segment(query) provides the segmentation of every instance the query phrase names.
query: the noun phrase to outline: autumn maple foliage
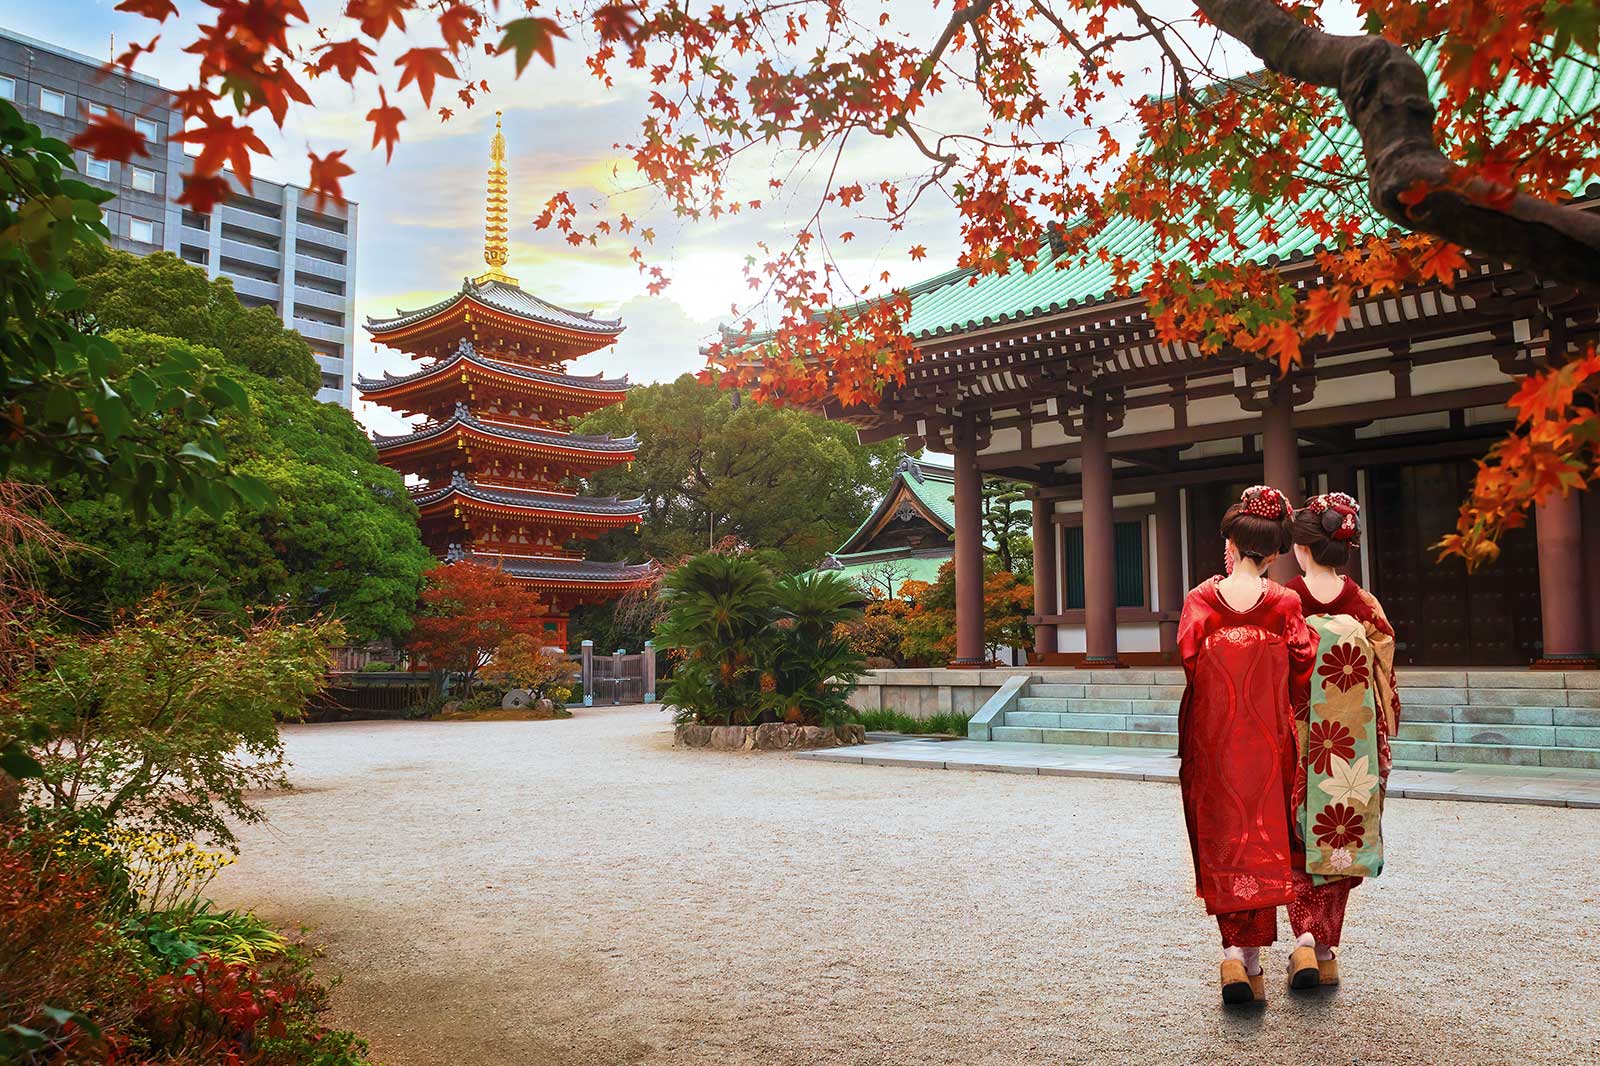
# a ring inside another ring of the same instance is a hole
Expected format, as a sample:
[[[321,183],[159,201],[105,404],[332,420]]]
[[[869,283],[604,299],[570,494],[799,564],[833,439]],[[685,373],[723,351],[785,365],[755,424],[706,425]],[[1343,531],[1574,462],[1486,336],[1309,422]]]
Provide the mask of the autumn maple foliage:
[[[410,641],[410,648],[431,667],[463,673],[468,691],[481,668],[493,657],[495,650],[515,636],[542,637],[547,609],[532,589],[493,567],[463,561],[442,565],[427,572],[421,597],[422,611],[416,619]]]
[[[1573,204],[1572,194],[1600,176],[1598,91],[1565,94],[1556,110],[1524,115],[1507,98],[1516,88],[1547,86],[1562,63],[1600,72],[1600,0],[1354,0],[1366,33],[1325,31],[1323,0],[932,0],[931,6],[875,0],[604,0],[553,7],[468,0],[349,0],[321,17],[313,44],[292,45],[289,30],[311,20],[298,0],[200,0],[213,16],[183,48],[197,58],[196,83],[178,95],[197,154],[180,200],[203,211],[225,194],[224,161],[247,187],[259,142],[251,127],[310,102],[309,82],[325,77],[378,88],[367,122],[388,155],[421,105],[446,119],[490,88],[470,67],[475,51],[512,55],[519,76],[535,58],[553,66],[571,48],[602,87],[646,81],[637,136],[621,148],[675,216],[711,220],[783,203],[793,223],[783,240],[757,243],[747,267],[748,295],[765,319],[735,308],[747,335],[765,325],[761,341],[712,349],[710,372],[766,401],[847,407],[875,400],[917,355],[903,328],[911,304],[887,275],[848,277],[839,250],[870,228],[881,243],[921,260],[926,245],[905,235],[917,210],[942,201],[954,207],[965,244],[958,263],[980,276],[1095,264],[1109,268],[1118,293],[1148,299],[1161,340],[1257,357],[1287,368],[1347,317],[1356,298],[1415,284],[1454,284],[1469,266],[1464,250],[1570,286],[1600,288],[1600,214]],[[576,245],[622,239],[654,293],[670,281],[648,252],[655,232],[638,218],[555,192],[536,221]],[[1560,486],[1580,488],[1595,474],[1590,431],[1546,426],[1584,413],[1523,406],[1526,448],[1564,454]],[[1476,506],[1525,508],[1549,479],[1489,474],[1450,548],[1479,558],[1484,537],[1507,524]],[[1320,283],[1307,290],[1271,266],[1271,250],[1293,229],[1315,234]],[[858,148],[884,138],[903,145],[909,160],[891,179],[860,176]],[[140,149],[115,118],[93,118],[84,140],[112,159]],[[309,159],[312,193],[337,197],[349,167],[334,152]],[[1106,250],[1098,237],[1126,219],[1147,231],[1143,247]],[[176,12],[173,0],[122,0],[118,8],[163,23]],[[1508,442],[1491,467],[1517,469],[1519,445]],[[391,61],[378,53],[398,37],[408,46]],[[1417,57],[1427,51],[1438,78],[1434,87]],[[130,66],[154,41],[117,59]]]

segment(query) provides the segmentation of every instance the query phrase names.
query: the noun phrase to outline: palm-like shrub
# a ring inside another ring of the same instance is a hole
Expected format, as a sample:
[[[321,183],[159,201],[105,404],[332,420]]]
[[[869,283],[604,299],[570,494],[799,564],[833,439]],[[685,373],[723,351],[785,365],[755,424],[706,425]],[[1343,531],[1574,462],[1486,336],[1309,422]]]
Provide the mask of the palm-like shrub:
[[[689,720],[746,725],[755,713],[761,678],[756,648],[773,617],[774,582],[766,569],[749,556],[706,553],[688,560],[665,579],[662,596],[668,608],[655,633],[659,648],[680,650],[684,657],[662,695]]]
[[[836,627],[859,617],[861,594],[851,583],[833,574],[812,574],[775,581],[761,564],[748,556],[707,554],[690,560],[667,577],[662,595],[668,609],[656,632],[659,647],[679,650],[684,657],[664,691],[664,700],[677,708],[679,720],[713,724],[754,724],[761,721],[787,721],[813,724],[837,722],[848,709],[844,698],[862,671],[864,661],[836,631]]]

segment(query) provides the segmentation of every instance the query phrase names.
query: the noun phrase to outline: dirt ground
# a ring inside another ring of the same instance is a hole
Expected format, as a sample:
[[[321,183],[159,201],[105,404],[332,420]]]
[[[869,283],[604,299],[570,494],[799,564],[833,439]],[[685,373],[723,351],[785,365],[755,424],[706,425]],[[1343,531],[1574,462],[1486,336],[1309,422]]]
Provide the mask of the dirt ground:
[[[973,1064],[1170,1062],[1393,1063],[1593,1063],[1600,1060],[1600,811],[1396,799],[1386,817],[1389,870],[1353,894],[1344,954],[1345,984],[1330,995],[1291,998],[1282,987],[1283,944],[1268,953],[1270,1003],[1262,1013],[1225,1014],[1216,1001],[1216,927],[1194,899],[1176,785],[809,763],[785,754],[673,750],[667,717],[656,708],[583,709],[569,721],[349,723],[293,727],[286,732],[297,791],[265,799],[271,825],[245,830],[241,860],[217,885],[222,901],[310,927],[329,950],[323,969],[346,977],[334,1000],[337,1023],[362,1031],[387,1066],[519,1064]]]

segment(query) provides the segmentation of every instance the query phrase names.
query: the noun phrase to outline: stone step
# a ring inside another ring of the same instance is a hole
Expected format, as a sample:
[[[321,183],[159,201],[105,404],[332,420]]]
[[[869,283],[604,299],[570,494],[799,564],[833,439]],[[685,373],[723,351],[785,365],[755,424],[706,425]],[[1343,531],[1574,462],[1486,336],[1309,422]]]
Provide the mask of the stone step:
[[[1505,744],[1471,743],[1434,743],[1397,740],[1390,745],[1396,764],[1443,762],[1503,765],[1538,766],[1572,769],[1600,769],[1600,749],[1565,747],[1547,747]]]
[[[999,726],[992,729],[992,739],[998,741],[1120,747],[1175,750],[1177,746],[1176,732],[1160,732],[1059,728],[1037,728],[1006,726]]]
[[[1175,733],[1177,728],[1176,715],[1109,714],[1027,711],[1006,711],[1002,725],[1030,728],[1064,728],[1075,729]]]
[[[1151,699],[1051,698],[1023,696],[1016,701],[1016,709],[1020,711],[1056,713],[1105,714],[1138,714],[1143,715],[1158,714],[1177,715],[1181,701],[1176,699]]]

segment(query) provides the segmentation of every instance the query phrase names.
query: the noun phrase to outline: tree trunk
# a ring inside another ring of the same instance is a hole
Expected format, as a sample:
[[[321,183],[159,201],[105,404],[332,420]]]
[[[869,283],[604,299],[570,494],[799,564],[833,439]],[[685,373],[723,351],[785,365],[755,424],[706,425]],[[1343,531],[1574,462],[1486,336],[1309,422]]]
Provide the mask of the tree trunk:
[[[1484,206],[1492,191],[1486,181],[1468,182],[1465,188],[1445,188],[1456,169],[1433,142],[1434,111],[1424,70],[1406,50],[1382,37],[1333,35],[1303,24],[1271,0],[1196,0],[1196,7],[1220,29],[1245,44],[1270,69],[1299,81],[1336,90],[1353,126],[1361,136],[1369,177],[1369,200],[1379,212],[1402,227],[1440,237],[1475,252],[1527,270],[1537,277],[1600,289],[1600,215],[1516,192],[1503,209]],[[1427,191],[1415,205],[1402,204],[1399,196],[1420,183]]]

